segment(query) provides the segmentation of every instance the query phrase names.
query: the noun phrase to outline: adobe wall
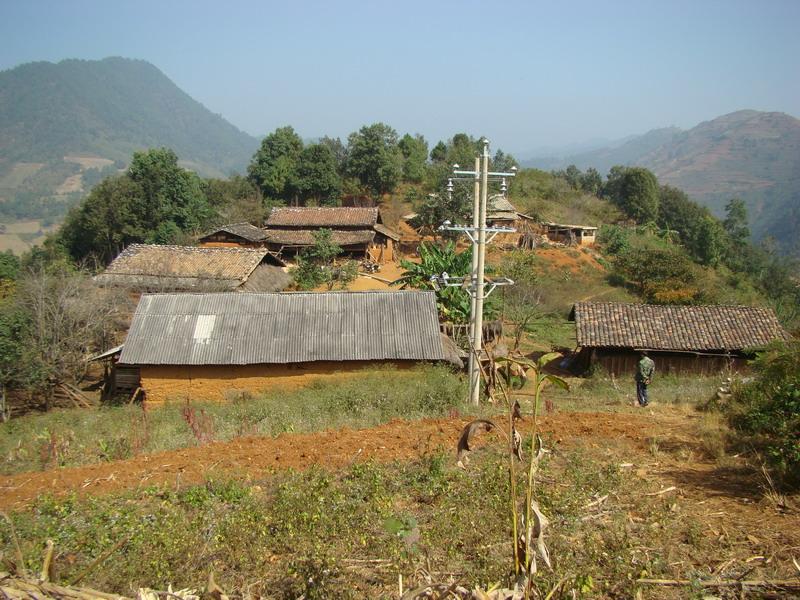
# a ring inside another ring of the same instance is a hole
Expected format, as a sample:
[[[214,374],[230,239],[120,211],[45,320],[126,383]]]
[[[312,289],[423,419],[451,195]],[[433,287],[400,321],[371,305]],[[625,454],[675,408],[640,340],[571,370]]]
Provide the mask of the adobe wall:
[[[255,393],[277,389],[292,390],[303,387],[317,381],[329,381],[356,376],[368,367],[374,367],[388,363],[375,361],[319,362],[284,365],[202,366],[141,366],[141,386],[145,391],[147,405],[176,401],[224,401],[242,392]],[[412,361],[395,361],[391,363],[400,368],[408,368],[418,363]]]

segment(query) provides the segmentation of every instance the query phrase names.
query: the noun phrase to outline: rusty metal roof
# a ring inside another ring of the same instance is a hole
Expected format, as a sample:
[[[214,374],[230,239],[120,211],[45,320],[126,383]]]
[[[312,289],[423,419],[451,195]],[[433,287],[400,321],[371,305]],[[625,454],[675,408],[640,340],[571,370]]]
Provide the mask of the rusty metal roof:
[[[231,248],[217,248],[182,246],[131,244],[103,272],[95,278],[99,283],[141,284],[147,286],[173,283],[177,288],[194,287],[203,282],[217,282],[222,287],[237,287],[243,283],[258,265],[266,258],[271,255],[267,249]]]
[[[281,230],[268,230],[266,240],[270,244],[288,246],[311,246],[315,243],[313,234],[319,231],[319,229],[285,229]],[[371,229],[366,230],[332,230],[331,241],[340,246],[346,246],[371,243],[374,238],[376,232]]]
[[[134,316],[120,359],[120,363],[135,365],[223,365],[278,364],[319,361],[383,360],[442,360],[446,358],[440,334],[434,293],[426,291],[380,291],[374,292],[287,293],[147,294],[142,296]]]
[[[606,347],[680,351],[739,351],[746,348],[762,346],[776,339],[784,339],[788,336],[772,311],[766,308],[742,306],[667,306],[638,304],[581,302],[574,305],[572,315],[576,324],[578,346],[587,347]]]
[[[218,233],[228,233],[251,242],[258,242],[266,239],[265,231],[247,222],[246,222],[224,225],[213,230],[202,236],[200,241]]]
[[[308,228],[331,227],[365,227],[370,228],[378,222],[379,214],[378,208],[348,207],[277,207],[272,209],[266,224],[267,228],[280,227],[303,227]]]

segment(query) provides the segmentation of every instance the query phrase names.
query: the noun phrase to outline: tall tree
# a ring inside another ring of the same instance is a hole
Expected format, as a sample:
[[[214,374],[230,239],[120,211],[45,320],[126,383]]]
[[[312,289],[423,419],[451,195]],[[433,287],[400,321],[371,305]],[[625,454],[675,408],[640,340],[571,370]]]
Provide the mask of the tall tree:
[[[359,180],[362,185],[376,195],[380,195],[392,191],[400,180],[402,165],[402,156],[399,149],[396,131],[384,123],[376,123],[371,125],[362,127],[359,131],[351,134],[348,139],[348,150],[347,173],[351,176]]]
[[[266,198],[287,200],[293,198],[296,192],[294,186],[299,158],[303,148],[303,142],[291,126],[287,126],[279,128],[264,138],[259,149],[255,154],[248,168],[248,178],[257,185]]]
[[[320,144],[327,146],[335,157],[337,172],[341,178],[345,176],[347,157],[347,148],[338,137],[334,138],[324,136],[319,141]]]
[[[639,167],[611,167],[604,193],[631,218],[638,223],[648,223],[657,219],[659,203],[657,179],[653,173],[647,169]]]
[[[403,157],[403,176],[404,180],[415,183],[421,182],[425,175],[428,152],[428,146],[427,142],[423,136],[417,133],[413,138],[410,134],[405,134],[398,144]]]
[[[196,231],[210,221],[214,213],[208,204],[198,176],[178,166],[177,156],[171,151],[163,148],[134,153],[130,168],[125,175],[105,180],[95,187],[86,199],[69,213],[64,225],[58,235],[59,241],[75,261],[93,257],[102,264],[107,264],[128,244],[136,242],[174,242],[180,233]]]
[[[447,145],[444,141],[439,141],[433,148],[430,153],[430,158],[432,162],[437,163],[441,163],[446,161],[447,157]]]
[[[748,225],[748,213],[746,204],[742,199],[732,198],[725,206],[726,217],[723,222],[723,226],[733,245],[740,246],[745,244],[749,241],[750,235],[750,231]]]
[[[593,167],[589,167],[582,176],[580,182],[580,187],[584,192],[595,195],[599,193],[602,187],[603,182],[602,177],[598,171],[598,170]]]
[[[336,158],[329,146],[321,143],[308,146],[301,152],[298,163],[295,186],[300,196],[304,201],[313,200],[319,204],[336,205],[341,189],[342,182],[337,170]]]

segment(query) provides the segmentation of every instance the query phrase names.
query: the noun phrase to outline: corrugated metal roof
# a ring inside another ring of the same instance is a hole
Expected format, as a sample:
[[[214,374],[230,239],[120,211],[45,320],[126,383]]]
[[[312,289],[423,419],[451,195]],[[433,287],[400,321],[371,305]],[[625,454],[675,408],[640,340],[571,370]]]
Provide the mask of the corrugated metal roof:
[[[312,246],[315,242],[313,234],[319,231],[318,229],[287,229],[283,230],[266,230],[268,244],[290,246]],[[366,230],[332,230],[331,241],[335,244],[342,246],[361,244],[367,244],[373,241],[375,231],[371,229]]]
[[[776,339],[783,339],[787,336],[771,309],[741,306],[672,306],[582,302],[574,304],[573,313],[576,324],[578,345],[586,347],[607,347],[683,351],[735,351],[762,346]]]
[[[378,208],[350,207],[277,207],[272,209],[266,224],[267,228],[278,227],[304,227],[308,228],[349,226],[354,227],[371,227],[378,222],[379,212]]]
[[[266,237],[265,232],[261,229],[247,222],[224,225],[209,232],[199,239],[202,240],[219,233],[228,233],[248,241],[253,242],[263,241]]]
[[[286,293],[146,294],[141,297],[128,334],[120,363],[136,365],[234,365],[357,360],[442,360],[446,358],[441,341],[434,293],[425,291]]]
[[[226,248],[133,244],[125,249],[106,269],[102,275],[109,276],[119,275],[126,276],[147,276],[163,278],[171,277],[189,279],[238,281],[243,282],[268,254],[267,249]]]

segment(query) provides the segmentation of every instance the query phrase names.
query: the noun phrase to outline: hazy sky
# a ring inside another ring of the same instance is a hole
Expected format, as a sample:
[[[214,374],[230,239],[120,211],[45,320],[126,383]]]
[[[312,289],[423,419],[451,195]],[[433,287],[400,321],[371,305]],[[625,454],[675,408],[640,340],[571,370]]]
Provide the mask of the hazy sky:
[[[149,60],[189,94],[248,133],[259,135],[291,123],[303,137],[344,136],[364,124],[382,120],[403,132],[421,132],[433,142],[459,131],[488,136],[494,144],[523,157],[536,149],[628,135],[667,125],[685,127],[742,108],[781,111],[800,116],[800,0],[721,1],[671,0],[548,2],[400,1],[218,1],[0,0],[0,70],[30,61],[119,56]]]

